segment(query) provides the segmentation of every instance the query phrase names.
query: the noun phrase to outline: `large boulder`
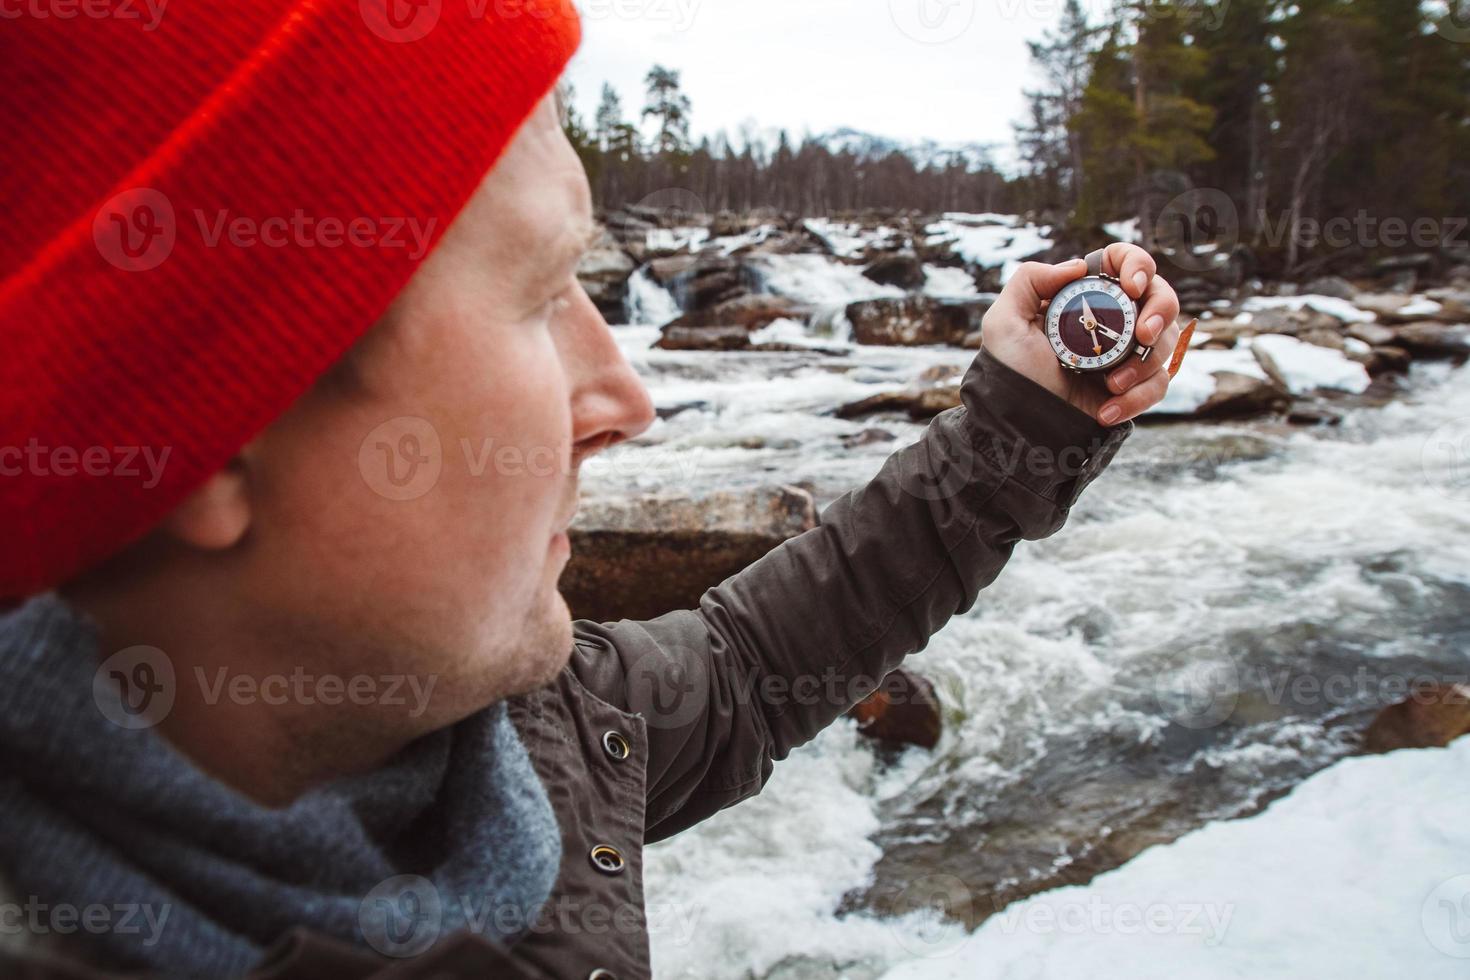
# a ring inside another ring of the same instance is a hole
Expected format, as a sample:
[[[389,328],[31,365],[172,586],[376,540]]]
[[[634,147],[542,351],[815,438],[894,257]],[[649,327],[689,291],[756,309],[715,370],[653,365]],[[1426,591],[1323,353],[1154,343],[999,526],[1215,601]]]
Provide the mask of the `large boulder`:
[[[1425,685],[1406,699],[1381,710],[1364,734],[1363,750],[1368,753],[1379,753],[1406,748],[1425,748],[1444,747],[1459,737],[1470,734],[1470,687],[1458,684]]]
[[[698,327],[676,326],[671,324],[662,328],[661,335],[655,346],[660,349],[679,351],[725,351],[744,350],[750,348],[750,330],[738,325],[722,325]]]
[[[621,619],[651,619],[669,611],[696,607],[702,592],[738,572],[786,540],[816,526],[818,518],[814,500],[807,491],[791,486],[774,486],[746,492],[722,492],[696,496],[649,496],[585,501],[570,532],[572,556],[560,579],[561,590],[574,617],[606,622]]]
[[[1428,358],[1460,358],[1470,354],[1470,327],[1436,322],[1419,322],[1400,326],[1395,331],[1394,345],[1406,350],[1415,357]]]
[[[897,668],[885,678],[875,691],[847,713],[858,722],[859,732],[865,736],[895,746],[913,745],[929,749],[937,746],[942,730],[942,717],[939,699],[931,682],[903,668]]]
[[[863,275],[868,279],[879,284],[892,286],[906,290],[917,290],[924,286],[927,277],[922,263],[914,253],[906,251],[881,257],[863,270]]]
[[[1270,380],[1230,371],[1221,371],[1214,374],[1216,385],[1214,393],[1193,413],[1193,417],[1203,419],[1223,419],[1246,418],[1279,413],[1289,408],[1292,398],[1284,388]]]
[[[863,418],[874,414],[900,412],[907,414],[913,421],[923,421],[962,404],[959,385],[928,386],[882,392],[839,407],[834,414],[839,418],[850,420]]]
[[[698,327],[739,326],[754,332],[778,319],[805,320],[812,312],[812,308],[789,298],[768,294],[746,294],[706,307],[685,313],[670,325],[674,327]]]
[[[981,328],[983,317],[993,303],[993,299],[943,300],[921,295],[876,299],[849,304],[845,311],[852,328],[852,338],[859,344],[901,346],[950,345],[963,347],[967,337]]]
[[[650,276],[668,289],[681,309],[692,312],[705,309],[748,292],[750,283],[737,260],[723,255],[702,255],[695,257],[677,257],[650,262]]]

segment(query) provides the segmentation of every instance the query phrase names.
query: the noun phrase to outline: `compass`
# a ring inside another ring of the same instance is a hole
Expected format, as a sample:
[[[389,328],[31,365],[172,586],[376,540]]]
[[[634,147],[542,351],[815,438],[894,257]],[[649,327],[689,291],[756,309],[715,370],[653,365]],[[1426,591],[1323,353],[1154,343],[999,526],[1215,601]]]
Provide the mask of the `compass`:
[[[1118,280],[1101,272],[1099,260],[1089,257],[1089,276],[1067,284],[1052,300],[1047,312],[1045,323],[1048,339],[1054,352],[1063,366],[1071,370],[1084,373],[1106,371],[1118,366],[1133,352],[1146,361],[1152,348],[1139,346],[1136,333],[1138,310]]]

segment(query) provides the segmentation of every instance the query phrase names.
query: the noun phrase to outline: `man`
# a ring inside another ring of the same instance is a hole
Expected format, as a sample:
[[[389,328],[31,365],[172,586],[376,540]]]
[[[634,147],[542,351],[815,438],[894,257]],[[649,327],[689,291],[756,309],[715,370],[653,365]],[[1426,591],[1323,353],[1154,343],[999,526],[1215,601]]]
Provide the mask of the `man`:
[[[682,610],[648,622],[572,623],[558,591],[581,462],[651,424],[651,402],[574,275],[593,224],[587,183],[548,96],[579,35],[570,7],[430,5],[432,24],[365,3],[274,1],[175,10],[141,39],[110,23],[32,17],[7,28],[0,78],[7,129],[34,137],[7,145],[0,325],[7,347],[0,452],[4,506],[0,688],[0,934],[18,976],[96,976],[115,969],[184,976],[647,977],[640,850],[758,791],[777,761],[833,720],[997,576],[1017,541],[1048,536],[1168,384],[1162,356],[1086,381],[1064,373],[1035,323],[1047,297],[1084,272],[1083,263],[1022,266],[984,322],[985,345],[963,380],[963,401],[868,484],[831,505],[820,524]],[[1102,259],[1142,306],[1141,341],[1173,349],[1178,301],[1142,249],[1117,244]],[[422,250],[390,242],[392,227],[422,230]]]

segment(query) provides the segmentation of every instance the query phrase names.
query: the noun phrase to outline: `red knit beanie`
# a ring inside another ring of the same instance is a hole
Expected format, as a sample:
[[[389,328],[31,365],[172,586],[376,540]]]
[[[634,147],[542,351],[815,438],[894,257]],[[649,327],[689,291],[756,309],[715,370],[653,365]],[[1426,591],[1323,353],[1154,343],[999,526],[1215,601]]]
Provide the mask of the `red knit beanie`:
[[[27,0],[0,12],[0,472],[0,597],[16,598],[56,585],[143,535],[308,389],[382,314],[557,78],[578,44],[581,29],[570,0],[234,0],[168,3],[164,0]]]

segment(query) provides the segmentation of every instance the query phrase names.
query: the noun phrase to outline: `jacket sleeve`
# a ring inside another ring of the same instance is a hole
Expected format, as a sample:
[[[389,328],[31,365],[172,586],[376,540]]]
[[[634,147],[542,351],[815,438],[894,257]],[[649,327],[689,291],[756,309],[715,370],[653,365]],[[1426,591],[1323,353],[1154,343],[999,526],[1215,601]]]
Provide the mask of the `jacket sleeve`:
[[[951,616],[970,610],[980,592],[997,577],[1018,541],[1041,539],[1059,531],[1079,494],[1110,461],[1133,428],[1131,422],[1109,430],[981,349],[961,384],[962,406],[937,416],[917,443],[889,458],[876,478],[838,499],[825,510],[819,526],[777,547],[757,562],[704,594],[697,609],[672,612],[649,621],[576,622],[572,669],[584,686],[606,701],[646,719],[648,746],[646,837],[650,842],[676,833],[759,790],[778,761],[867,695],[903,658],[921,649]]]

